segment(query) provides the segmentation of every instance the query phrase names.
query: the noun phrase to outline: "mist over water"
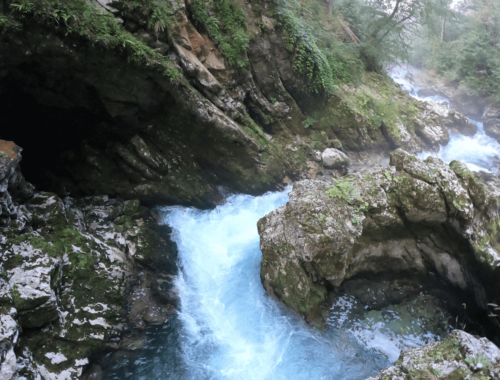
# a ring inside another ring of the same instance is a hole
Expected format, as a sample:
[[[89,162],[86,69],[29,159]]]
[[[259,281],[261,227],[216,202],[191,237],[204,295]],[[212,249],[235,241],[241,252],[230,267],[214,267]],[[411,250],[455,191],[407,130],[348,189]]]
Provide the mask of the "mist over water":
[[[492,161],[495,156],[500,157],[500,144],[494,139],[486,135],[483,127],[483,123],[469,118],[470,121],[478,127],[477,133],[472,137],[454,134],[450,133],[450,142],[445,146],[441,146],[439,152],[423,152],[417,155],[423,160],[429,156],[434,156],[440,158],[447,163],[456,160],[465,162],[470,170],[497,173],[498,170]],[[432,96],[422,97],[418,95],[418,91],[421,89],[408,78],[408,74],[413,75],[419,75],[420,70],[410,66],[399,66],[390,70],[390,75],[394,81],[398,84],[413,97],[419,100],[427,102],[445,104],[449,106],[450,101],[444,97],[436,95]]]

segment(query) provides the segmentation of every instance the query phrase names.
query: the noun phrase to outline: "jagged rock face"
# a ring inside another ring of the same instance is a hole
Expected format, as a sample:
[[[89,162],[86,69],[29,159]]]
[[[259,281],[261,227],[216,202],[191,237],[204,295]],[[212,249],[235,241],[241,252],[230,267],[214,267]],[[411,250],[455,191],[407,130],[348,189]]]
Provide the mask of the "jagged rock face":
[[[421,348],[413,349],[403,352],[395,365],[385,369],[375,376],[366,380],[399,380],[428,378],[429,379],[497,379],[500,375],[500,350],[486,338],[477,338],[461,330],[454,330],[446,340],[428,345]]]
[[[143,329],[149,324],[163,323],[173,313],[177,295],[171,293],[171,283],[175,274],[176,248],[166,242],[164,230],[159,227],[150,210],[140,206],[139,200],[119,201],[103,195],[76,200],[68,197],[62,199],[54,193],[35,192],[31,198],[21,204],[13,202],[13,217],[0,234],[0,352],[1,378],[8,380],[23,376],[29,378],[78,379],[89,362],[89,357],[105,348],[119,348],[121,336],[131,328]],[[8,157],[14,164],[3,166],[10,173],[20,173],[17,160]],[[133,296],[136,292],[149,294],[147,300]],[[139,272],[148,281],[139,281],[135,279]],[[130,305],[130,315],[125,311],[126,302]],[[26,188],[33,189],[25,183]]]
[[[468,136],[474,136],[477,132],[477,126],[469,121],[466,117],[453,109],[449,109],[447,105],[436,103],[426,103],[423,120],[431,120],[435,121],[437,125],[426,125],[425,124],[418,127],[416,133],[418,134],[431,145],[436,146],[436,144],[445,145],[449,142],[448,130],[460,134]]]
[[[237,190],[256,193],[271,188],[285,176],[300,170],[292,151],[274,152],[278,143],[269,141],[262,131],[251,121],[242,103],[250,89],[236,91],[244,96],[239,100],[231,98],[225,89],[203,65],[191,67],[196,58],[191,52],[171,51],[172,59],[178,60],[192,84],[184,80],[174,86],[159,70],[134,67],[112,52],[101,51],[78,40],[66,39],[40,26],[31,33],[3,36],[0,63],[6,97],[13,88],[20,88],[39,104],[46,106],[44,129],[34,121],[19,124],[18,115],[3,121],[11,130],[2,131],[2,136],[19,137],[13,133],[18,130],[41,139],[45,149],[62,152],[40,177],[53,179],[44,183],[59,193],[120,195],[156,203],[192,204],[205,207],[218,203],[222,198],[217,189],[218,185],[229,186]],[[89,123],[72,122],[71,109],[81,110]],[[66,113],[69,119],[52,123],[49,115]],[[68,123],[74,125],[71,136],[67,136]],[[266,100],[270,113],[280,119]],[[61,145],[52,146],[54,134]]]
[[[422,281],[431,270],[453,286],[467,292],[474,292],[477,304],[486,309],[486,303],[498,297],[493,290],[497,283],[500,260],[498,253],[498,216],[496,196],[461,163],[455,162],[447,165],[432,156],[423,162],[400,149],[391,154],[391,167],[377,167],[330,182],[319,180],[306,180],[295,183],[288,204],[263,217],[258,224],[262,250],[261,279],[267,291],[304,316],[308,316],[324,300],[330,289],[339,287],[349,280],[389,274],[395,278],[411,278]]]
[[[12,142],[0,140],[0,228],[7,226],[11,219],[17,218],[17,208],[12,200],[21,200],[29,198],[33,195],[34,187],[25,181],[20,171],[19,164],[22,158],[21,153],[22,149]]]
[[[485,110],[483,115],[484,123],[484,129],[486,134],[500,141],[500,107],[493,105],[489,105]]]
[[[69,192],[75,196],[99,194],[118,195],[151,203],[187,204],[208,208],[223,200],[217,186],[226,186],[238,191],[256,194],[276,187],[286,176],[296,179],[309,175],[314,150],[329,148],[358,150],[375,148],[402,147],[413,152],[424,149],[436,149],[449,139],[446,127],[451,118],[420,105],[415,130],[401,123],[396,130],[383,125],[368,126],[367,120],[373,112],[362,112],[352,105],[345,113],[339,103],[360,91],[355,85],[344,85],[341,93],[329,97],[305,91],[309,79],[294,72],[293,52],[288,51],[283,39],[283,28],[274,20],[274,1],[240,2],[251,38],[247,52],[250,68],[236,71],[223,55],[220,46],[192,18],[189,1],[172,2],[173,27],[156,35],[144,29],[147,22],[138,12],[129,13],[121,2],[114,2],[112,7],[105,1],[98,11],[106,10],[120,17],[131,38],[141,40],[176,64],[182,75],[180,82],[174,85],[158,68],[128,64],[122,55],[93,45],[71,34],[60,33],[31,19],[17,32],[11,31],[0,36],[0,100],[6,105],[2,123],[8,127],[0,137],[14,140],[32,152],[28,163],[34,170],[24,172],[34,183],[63,196]],[[304,128],[305,115],[311,115],[322,108],[335,115],[323,118],[310,128]],[[362,85],[370,96],[378,96],[375,86]],[[297,144],[296,135],[304,137],[305,143]],[[399,91],[394,84],[390,92]],[[397,97],[408,97],[401,92]]]

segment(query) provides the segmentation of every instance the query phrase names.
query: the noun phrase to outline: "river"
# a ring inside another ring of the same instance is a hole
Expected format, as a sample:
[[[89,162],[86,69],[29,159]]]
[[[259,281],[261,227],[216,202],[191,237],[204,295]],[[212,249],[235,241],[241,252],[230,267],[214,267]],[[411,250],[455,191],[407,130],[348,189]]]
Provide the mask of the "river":
[[[362,319],[348,320],[349,311],[357,304],[355,299],[340,299],[334,304],[324,332],[311,328],[300,318],[266,295],[260,280],[260,261],[259,238],[256,222],[267,213],[287,203],[289,189],[282,192],[269,193],[259,197],[236,195],[228,197],[227,203],[209,211],[180,207],[162,208],[165,220],[174,230],[174,238],[179,248],[179,272],[176,283],[180,298],[177,312],[165,325],[148,328],[146,332],[147,342],[144,348],[136,351],[119,351],[108,355],[101,363],[107,379],[164,379],[299,380],[361,380],[373,375],[396,360],[401,350],[439,340],[451,329],[446,313],[418,299],[407,305],[400,305],[384,313],[369,309]],[[485,135],[480,122],[473,121],[478,127],[478,133],[474,137],[452,136],[449,144],[441,148],[437,156],[448,162],[455,159],[463,159],[473,169],[481,168],[486,171],[495,171],[490,159],[500,153],[500,146],[492,139]],[[398,73],[393,73],[393,78],[416,98],[418,89],[407,80],[403,69]],[[434,308],[432,318],[441,324],[441,333],[436,332],[436,324],[431,327],[427,323],[430,307]],[[440,96],[420,99],[426,101],[449,102]],[[419,155],[423,158],[432,153],[424,152]]]

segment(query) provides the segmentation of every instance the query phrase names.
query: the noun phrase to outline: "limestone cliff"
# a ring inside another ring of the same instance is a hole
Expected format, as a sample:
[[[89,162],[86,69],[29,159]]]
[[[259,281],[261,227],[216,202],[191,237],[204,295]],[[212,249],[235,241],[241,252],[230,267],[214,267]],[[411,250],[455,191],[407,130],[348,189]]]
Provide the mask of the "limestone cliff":
[[[22,150],[18,147],[0,140],[4,156],[0,157],[0,174],[3,186],[10,190],[0,193],[3,200],[9,200],[8,206],[0,210],[2,225],[0,232],[0,378],[5,379],[17,379],[19,375],[29,379],[78,379],[88,365],[90,356],[107,348],[117,348],[127,340],[119,340],[135,329],[142,329],[148,324],[163,324],[172,312],[176,301],[169,288],[170,276],[175,273],[175,247],[168,243],[168,230],[160,226],[149,209],[141,206],[138,200],[121,201],[104,196],[87,197],[77,200],[69,197],[61,198],[54,193],[36,192],[24,180],[19,170]],[[146,304],[133,294],[138,291],[148,295]],[[140,273],[145,273],[148,281],[144,282]],[[130,309],[126,308],[127,296]]]

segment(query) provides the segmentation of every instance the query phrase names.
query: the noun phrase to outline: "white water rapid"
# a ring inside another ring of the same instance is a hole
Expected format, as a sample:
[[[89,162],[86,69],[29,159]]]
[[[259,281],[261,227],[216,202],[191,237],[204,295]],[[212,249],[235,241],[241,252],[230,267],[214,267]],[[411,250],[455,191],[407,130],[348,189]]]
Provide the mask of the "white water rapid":
[[[424,159],[432,155],[440,158],[444,161],[448,163],[454,160],[463,161],[473,171],[497,172],[497,168],[493,164],[492,159],[496,156],[500,157],[500,144],[494,139],[486,135],[483,127],[483,123],[469,118],[470,121],[478,127],[477,133],[471,137],[460,135],[450,133],[450,141],[446,146],[441,146],[438,153],[423,152],[419,154],[419,158]],[[398,84],[413,97],[419,100],[427,102],[434,102],[450,105],[450,100],[437,95],[433,96],[423,97],[419,96],[418,92],[421,88],[409,80],[408,74],[418,74],[418,70],[409,66],[399,66],[394,68],[390,71],[390,75],[394,81]]]
[[[182,305],[178,315],[182,324],[180,349],[186,366],[185,371],[189,379],[239,379],[243,380],[290,379],[303,380],[324,379],[364,379],[389,363],[383,357],[375,358],[358,344],[355,337],[346,333],[336,341],[307,326],[301,319],[291,315],[265,294],[260,278],[260,267],[261,255],[256,223],[262,216],[287,202],[288,198],[287,191],[256,197],[241,195],[230,197],[227,203],[213,211],[204,211],[175,207],[168,210],[165,220],[174,228],[179,249],[180,265],[182,269],[177,282]]]

